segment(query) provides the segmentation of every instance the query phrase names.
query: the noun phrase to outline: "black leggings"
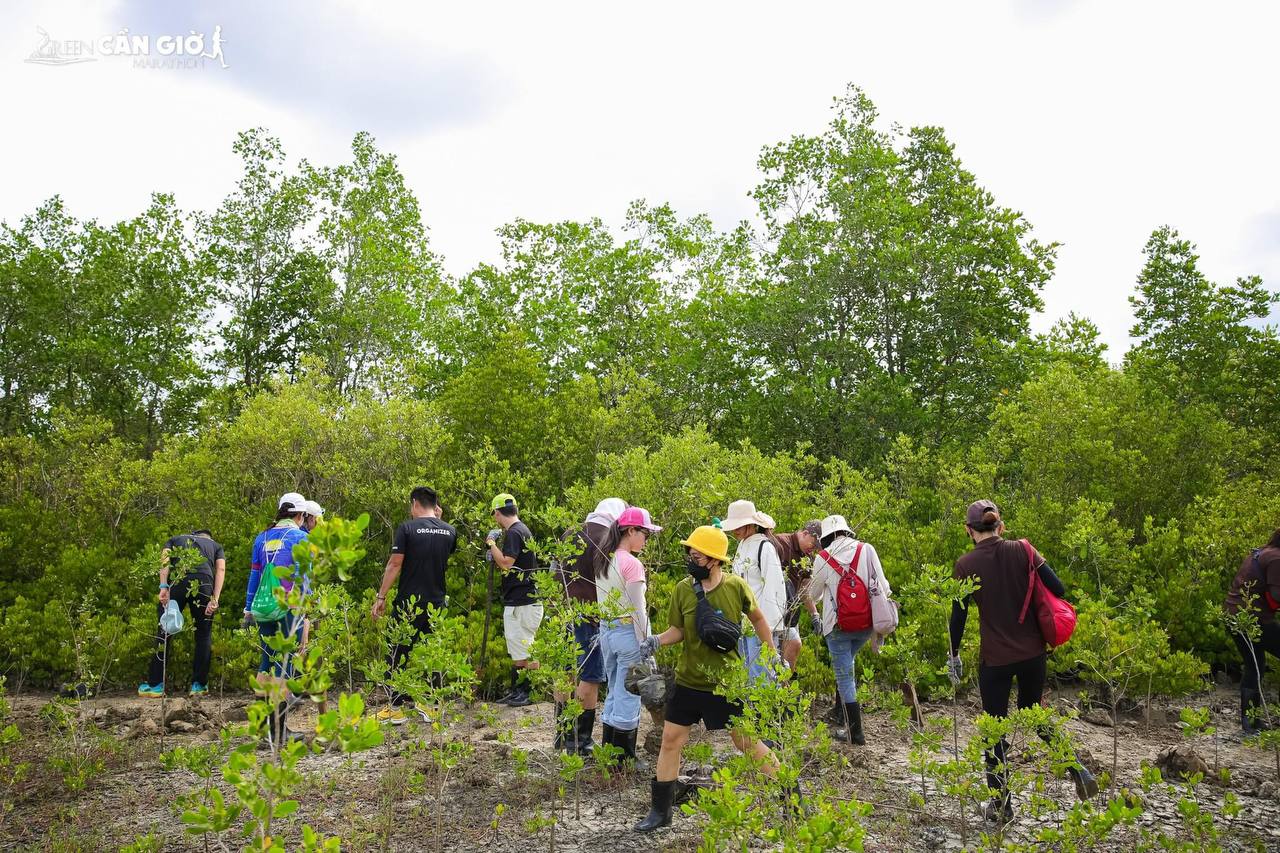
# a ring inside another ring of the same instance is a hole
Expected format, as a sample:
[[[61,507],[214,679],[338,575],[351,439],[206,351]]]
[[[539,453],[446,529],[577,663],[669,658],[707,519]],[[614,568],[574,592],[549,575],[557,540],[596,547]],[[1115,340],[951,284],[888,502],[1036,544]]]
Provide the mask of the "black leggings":
[[[978,683],[984,712],[995,717],[1008,716],[1010,691],[1016,679],[1018,689],[1017,708],[1022,709],[1032,707],[1041,701],[1047,677],[1046,655],[1042,655],[1015,663],[1000,666],[978,665]],[[1004,766],[1007,753],[1007,743],[1003,737],[993,748],[985,753],[988,786],[1002,792],[1007,790],[1007,770]],[[1044,740],[1049,741],[1054,737],[1052,730],[1042,730],[1038,733]]]
[[[420,638],[424,638],[432,633],[430,618],[425,605],[419,604],[420,611],[415,614],[411,621],[415,632],[413,638],[406,644],[394,644],[389,653],[389,663],[392,672],[400,669],[408,659],[414,643]],[[397,600],[393,605],[393,613],[399,618],[403,618],[408,611],[408,603]],[[390,703],[395,706],[401,706],[409,701],[409,697],[399,692],[393,692]]]
[[[193,682],[208,686],[211,658],[212,632],[214,617],[205,613],[212,595],[213,578],[198,576],[182,578],[171,585],[170,598],[176,603],[179,610],[187,609],[194,627],[194,637]],[[163,614],[165,607],[158,605],[156,649],[149,666],[148,683],[153,686],[163,684],[166,674],[166,659],[170,639],[158,625],[159,615]]]
[[[1242,658],[1241,690],[1243,696],[1245,691],[1260,691],[1261,677],[1267,673],[1267,654],[1280,658],[1280,623],[1270,622],[1260,624],[1261,634],[1258,642],[1249,642],[1240,633],[1232,632],[1233,639]]]

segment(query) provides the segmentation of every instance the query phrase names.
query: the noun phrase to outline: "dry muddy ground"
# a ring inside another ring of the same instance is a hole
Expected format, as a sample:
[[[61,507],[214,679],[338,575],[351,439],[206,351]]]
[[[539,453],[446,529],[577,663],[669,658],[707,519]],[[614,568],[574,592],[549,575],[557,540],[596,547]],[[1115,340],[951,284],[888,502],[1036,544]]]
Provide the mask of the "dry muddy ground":
[[[550,829],[527,830],[527,820],[550,809],[556,770],[551,748],[550,703],[518,709],[479,705],[465,711],[453,734],[471,743],[472,755],[447,778],[440,809],[427,754],[413,748],[419,734],[413,724],[389,730],[385,745],[352,757],[324,753],[302,759],[306,782],[297,795],[302,805],[283,834],[291,847],[303,821],[327,834],[341,835],[344,849],[537,851],[551,849]],[[8,791],[0,813],[0,848],[41,850],[114,850],[143,834],[155,833],[166,850],[205,849],[204,839],[183,834],[176,799],[200,783],[189,771],[164,771],[158,758],[166,748],[214,740],[220,726],[243,718],[249,695],[164,700],[112,694],[84,700],[79,707],[76,748],[54,730],[45,709],[49,695],[10,696],[21,739],[15,758],[32,766],[27,778]],[[961,845],[955,805],[929,789],[925,808],[913,807],[909,793],[920,790],[920,779],[909,771],[910,736],[882,715],[867,716],[867,747],[837,747],[849,762],[831,781],[843,794],[876,804],[867,824],[868,851],[959,849]],[[1234,737],[1237,704],[1232,691],[1221,689],[1184,703],[1209,707],[1221,735],[1196,742],[1211,777],[1216,767],[1230,768],[1229,782],[1208,781],[1199,788],[1203,806],[1219,814],[1228,790],[1241,800],[1242,812],[1222,834],[1226,850],[1280,850],[1280,780],[1274,755],[1241,745]],[[677,813],[673,827],[645,837],[630,830],[648,807],[648,776],[616,772],[607,780],[591,769],[583,775],[576,807],[571,791],[555,830],[556,851],[695,851],[701,841],[701,819]],[[1134,789],[1143,763],[1153,762],[1169,747],[1183,743],[1176,709],[1155,707],[1149,721],[1140,715],[1120,718],[1117,784]],[[1086,761],[1095,771],[1110,770],[1114,732],[1105,716],[1094,711],[1067,723]],[[1177,823],[1176,801],[1159,787],[1147,796],[1142,822],[1172,832]],[[95,762],[79,791],[67,783],[67,755],[90,756]],[[960,703],[961,738],[969,737],[978,710],[975,697]],[[733,750],[724,732],[709,736],[698,729],[693,742],[710,739],[718,757]],[[1009,830],[1012,837],[1027,841],[1036,821],[1022,814]],[[1047,793],[1066,802],[1075,795],[1068,781],[1053,781]],[[1114,837],[1103,849],[1133,849],[1133,835]],[[952,705],[925,705],[926,716],[952,716]],[[311,724],[302,708],[289,719],[301,731]],[[517,756],[527,754],[527,770],[517,773]],[[1065,695],[1048,699],[1066,708],[1072,703]],[[504,809],[494,828],[495,809]]]

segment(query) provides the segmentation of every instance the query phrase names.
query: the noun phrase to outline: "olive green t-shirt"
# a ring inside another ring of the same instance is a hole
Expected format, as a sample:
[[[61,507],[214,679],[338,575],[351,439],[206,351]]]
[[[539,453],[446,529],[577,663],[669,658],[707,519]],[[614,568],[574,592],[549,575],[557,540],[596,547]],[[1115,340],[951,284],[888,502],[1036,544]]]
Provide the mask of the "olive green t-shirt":
[[[697,598],[691,577],[686,577],[677,584],[672,595],[669,616],[669,625],[681,628],[683,632],[682,650],[676,669],[676,684],[689,688],[706,691],[713,691],[720,680],[720,673],[727,668],[741,663],[736,651],[721,653],[703,644],[697,632],[696,619]],[[720,583],[706,594],[709,604],[734,624],[740,624],[744,615],[756,609],[757,603],[748,584],[740,576],[724,573]]]

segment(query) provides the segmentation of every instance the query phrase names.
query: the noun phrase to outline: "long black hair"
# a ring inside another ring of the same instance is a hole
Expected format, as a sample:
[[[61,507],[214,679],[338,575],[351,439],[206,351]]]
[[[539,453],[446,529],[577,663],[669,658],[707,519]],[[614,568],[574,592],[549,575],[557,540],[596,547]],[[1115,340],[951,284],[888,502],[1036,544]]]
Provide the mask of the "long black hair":
[[[610,526],[599,547],[592,553],[595,578],[602,578],[607,576],[611,559],[622,541],[629,532],[637,528],[633,525],[621,529],[615,520]]]

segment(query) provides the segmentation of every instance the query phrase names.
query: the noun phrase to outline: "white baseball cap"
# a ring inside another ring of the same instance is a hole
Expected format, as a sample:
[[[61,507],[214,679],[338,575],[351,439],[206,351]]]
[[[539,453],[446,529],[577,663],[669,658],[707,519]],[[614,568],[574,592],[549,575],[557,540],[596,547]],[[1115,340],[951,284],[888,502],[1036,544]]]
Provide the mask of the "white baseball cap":
[[[304,504],[308,501],[300,494],[295,492],[290,492],[282,495],[279,500],[278,505],[278,509],[283,509],[288,504],[295,512],[302,512]]]
[[[300,508],[304,513],[318,518],[323,516],[325,512],[324,508],[317,502],[312,500],[307,500],[302,503]]]

